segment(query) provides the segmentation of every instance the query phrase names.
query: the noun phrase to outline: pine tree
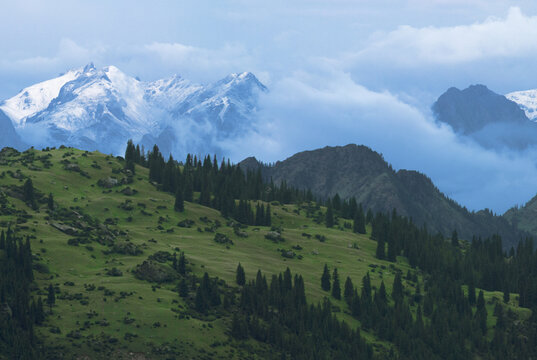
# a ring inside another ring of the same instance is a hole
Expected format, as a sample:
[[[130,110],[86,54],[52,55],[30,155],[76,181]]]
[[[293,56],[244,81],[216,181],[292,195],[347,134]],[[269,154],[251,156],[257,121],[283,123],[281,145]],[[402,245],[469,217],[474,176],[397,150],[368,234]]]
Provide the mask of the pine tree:
[[[197,312],[201,313],[205,313],[206,312],[208,307],[207,305],[207,301],[205,297],[205,294],[203,290],[201,284],[197,289],[194,304],[195,302],[195,307]]]
[[[328,269],[327,264],[325,264],[323,272],[321,279],[321,286],[324,291],[329,291],[331,287],[330,276],[329,270]]]
[[[50,284],[48,288],[47,303],[50,309],[51,314],[52,312],[52,308],[55,303],[55,292],[54,288],[52,284]]]
[[[175,198],[175,202],[174,207],[175,211],[182,212],[184,211],[184,206],[183,193],[182,189],[178,188],[176,192]]]
[[[25,182],[23,186],[23,198],[26,203],[33,208],[37,207],[36,206],[35,197],[35,193],[32,180],[29,177]]]
[[[333,278],[332,285],[332,295],[335,299],[340,300],[341,298],[341,292],[339,278],[337,270],[337,268],[334,268],[333,275],[332,280]]]
[[[504,286],[503,299],[504,303],[509,303],[510,298],[510,294],[509,289],[507,285]]]
[[[177,266],[177,270],[179,274],[184,275],[186,274],[186,259],[184,253],[185,252],[181,252]]]
[[[469,304],[473,306],[474,305],[476,304],[476,291],[472,275],[470,278],[470,280],[468,286],[468,300]]]
[[[179,285],[179,293],[180,297],[185,298],[188,296],[189,288],[188,289],[188,284],[185,278],[183,277],[180,282]]]
[[[271,216],[271,209],[270,204],[267,204],[267,207],[265,213],[265,218],[264,225],[266,226],[270,226],[272,225]]]
[[[365,222],[365,217],[361,204],[360,205],[354,217],[353,230],[353,232],[357,233],[364,234],[366,233]]]
[[[325,219],[326,227],[331,228],[334,226],[334,216],[332,206],[333,205],[329,204],[325,215]]]
[[[128,139],[127,145],[125,153],[125,161],[126,161],[125,165],[125,169],[130,170],[134,175],[135,171],[135,165],[134,167],[135,161],[135,154],[136,150],[133,143],[132,139]]]
[[[451,237],[451,242],[452,246],[456,247],[460,246],[459,245],[458,235],[456,230],[454,230]]]
[[[246,282],[245,276],[245,272],[241,264],[239,263],[237,268],[236,271],[236,283],[241,286],[244,286]]]
[[[400,272],[397,272],[394,279],[392,290],[392,296],[393,300],[397,303],[402,301],[403,297],[403,287],[402,283],[401,274]]]
[[[383,260],[385,257],[385,244],[383,239],[378,239],[377,242],[376,253],[376,257],[381,260]]]
[[[54,210],[54,203],[53,194],[51,193],[49,193],[49,195],[47,199],[47,206],[49,210]]]
[[[354,287],[352,281],[350,277],[347,277],[344,288],[344,297],[347,303],[350,305],[352,300],[352,297],[354,293]]]
[[[483,334],[486,334],[487,328],[487,323],[486,325],[487,317],[487,311],[485,305],[484,295],[482,290],[480,290],[477,301],[475,317],[477,325]]]

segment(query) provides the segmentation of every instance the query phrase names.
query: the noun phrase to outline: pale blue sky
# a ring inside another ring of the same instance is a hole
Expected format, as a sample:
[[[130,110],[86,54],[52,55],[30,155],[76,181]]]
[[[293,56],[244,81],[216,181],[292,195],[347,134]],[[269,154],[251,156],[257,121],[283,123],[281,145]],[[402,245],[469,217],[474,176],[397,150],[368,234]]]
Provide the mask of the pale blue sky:
[[[267,162],[282,159],[298,151],[329,145],[365,144],[380,152],[397,168],[417,169],[428,174],[443,191],[471,209],[487,207],[502,212],[510,206],[523,203],[537,193],[537,173],[534,154],[493,153],[457,139],[449,129],[436,126],[431,118],[429,109],[433,101],[450,86],[462,87],[481,82],[498,93],[537,88],[537,1],[440,0],[312,1],[252,1],[57,1],[2,1],[0,15],[0,100],[15,95],[21,88],[92,61],[99,67],[114,64],[128,74],[150,80],[177,74],[196,82],[214,81],[231,72],[253,71],[272,91],[262,100],[263,109],[258,137],[251,138],[252,146],[247,147],[228,144],[233,160],[253,154]]]

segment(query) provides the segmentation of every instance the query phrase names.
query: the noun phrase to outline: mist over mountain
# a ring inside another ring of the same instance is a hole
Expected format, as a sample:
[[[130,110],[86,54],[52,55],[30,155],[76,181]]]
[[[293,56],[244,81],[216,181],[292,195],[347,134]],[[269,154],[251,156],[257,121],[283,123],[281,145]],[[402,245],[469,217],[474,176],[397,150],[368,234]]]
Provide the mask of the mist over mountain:
[[[449,124],[457,134],[471,138],[483,147],[496,150],[509,149],[519,151],[537,145],[537,124],[529,119],[527,115],[534,111],[527,102],[528,98],[516,93],[511,94],[507,97],[493,92],[483,85],[473,85],[463,90],[452,87],[439,97],[432,108],[438,122]]]
[[[426,225],[432,232],[439,232],[448,237],[455,229],[462,238],[471,240],[473,235],[486,237],[495,234],[500,234],[504,240],[504,246],[508,248],[516,243],[525,233],[518,231],[505,219],[487,210],[471,212],[443,194],[427,176],[416,171],[406,170],[395,171],[380,154],[367,147],[349,144],[345,146],[327,147],[320,149],[298,153],[283,161],[277,162],[273,165],[265,165],[251,157],[239,163],[244,170],[254,170],[261,169],[262,175],[267,181],[271,180],[278,186],[283,180],[290,186],[302,189],[310,189],[312,193],[322,198],[332,197],[337,194],[343,198],[353,197],[367,209],[389,213],[395,208],[399,214],[412,218],[414,223],[419,226]]]
[[[156,142],[164,154],[182,158],[188,152],[221,154],[220,142],[237,138],[252,129],[258,94],[268,90],[252,73],[232,74],[214,83],[206,85],[195,84],[178,76],[151,82],[144,82],[127,75],[116,67],[110,66],[99,69],[90,64],[83,68],[72,70],[56,78],[36,84],[24,89],[17,95],[0,103],[0,109],[11,122],[13,128],[25,142],[38,148],[63,145],[115,154],[120,154],[124,151],[125,143],[130,138],[150,149]]]

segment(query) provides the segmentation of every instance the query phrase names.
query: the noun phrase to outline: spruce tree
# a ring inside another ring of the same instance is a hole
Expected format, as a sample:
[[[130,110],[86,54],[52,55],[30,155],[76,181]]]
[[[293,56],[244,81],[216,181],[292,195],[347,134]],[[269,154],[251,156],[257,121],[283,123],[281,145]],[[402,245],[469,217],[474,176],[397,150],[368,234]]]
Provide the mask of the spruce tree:
[[[241,286],[244,286],[246,282],[245,276],[245,272],[241,264],[239,263],[237,268],[236,271],[236,283]]]
[[[344,288],[344,297],[347,303],[350,305],[352,300],[352,297],[354,293],[354,287],[352,281],[350,277],[347,277],[346,280]]]
[[[330,276],[329,270],[328,269],[327,264],[325,264],[323,272],[321,279],[321,286],[324,291],[329,291],[331,287]]]
[[[188,284],[185,278],[183,277],[180,282],[179,285],[179,293],[180,297],[185,298],[188,296],[189,288],[188,289]]]
[[[272,225],[271,216],[271,209],[270,204],[267,204],[267,207],[265,213],[265,218],[264,225],[266,226],[270,226]]]
[[[136,148],[134,147],[132,139],[129,139],[127,145],[125,152],[125,161],[126,161],[125,165],[125,169],[130,170],[134,175],[135,171],[135,165],[134,167],[135,161],[135,156]]]
[[[25,182],[23,186],[23,198],[26,203],[33,208],[37,207],[36,206],[35,197],[35,193],[32,180],[29,177]]]
[[[185,275],[186,273],[186,259],[184,253],[185,252],[181,252],[177,266],[177,272],[182,275]]]
[[[47,303],[47,305],[49,305],[50,311],[52,314],[52,308],[55,303],[55,292],[54,288],[52,284],[50,284],[48,288]]]
[[[334,216],[332,206],[333,205],[329,204],[325,215],[325,219],[326,227],[331,228],[334,226]]]
[[[339,278],[337,270],[337,268],[334,268],[333,275],[332,280],[333,278],[332,285],[332,295],[335,299],[340,300],[341,298],[341,292]]]
[[[487,311],[485,305],[484,295],[482,290],[480,290],[477,301],[475,317],[477,324],[483,335],[486,334],[487,328],[487,323],[486,325],[487,317]]]
[[[178,188],[175,195],[175,202],[174,207],[175,211],[182,212],[184,211],[184,207],[183,190],[180,188]]]
[[[401,272],[398,271],[395,276],[392,289],[392,296],[393,300],[397,303],[402,301],[403,297],[403,288],[401,276]]]
[[[53,194],[51,193],[49,193],[49,195],[47,199],[47,206],[49,210],[54,210],[54,203]]]
[[[365,222],[365,217],[361,204],[360,205],[354,217],[353,230],[353,232],[357,233],[364,234],[366,233]]]
[[[458,235],[456,230],[455,230],[452,232],[451,241],[452,246],[456,247],[460,246],[459,245]]]
[[[377,242],[376,253],[376,257],[381,260],[385,259],[385,244],[383,239],[378,239]]]
[[[471,276],[470,279],[468,286],[468,300],[469,304],[473,306],[474,305],[476,304],[476,291],[474,283],[473,276]]]

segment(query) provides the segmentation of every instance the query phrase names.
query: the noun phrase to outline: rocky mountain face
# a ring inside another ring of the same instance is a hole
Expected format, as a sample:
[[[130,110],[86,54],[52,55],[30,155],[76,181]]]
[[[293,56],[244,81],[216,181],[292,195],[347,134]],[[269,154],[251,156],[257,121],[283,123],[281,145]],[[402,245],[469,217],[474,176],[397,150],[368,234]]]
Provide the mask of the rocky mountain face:
[[[473,235],[488,236],[498,233],[505,239],[506,247],[514,244],[522,234],[501,217],[494,215],[489,211],[470,212],[440,192],[428,177],[416,171],[402,170],[394,171],[381,155],[364,146],[349,145],[341,147],[327,147],[317,150],[301,152],[271,166],[267,166],[252,158],[245,159],[240,164],[244,170],[253,170],[260,168],[265,179],[271,179],[277,184],[284,180],[290,185],[302,189],[309,189],[316,195],[324,198],[333,196],[337,193],[343,198],[355,197],[364,207],[376,211],[391,212],[394,208],[401,214],[412,218],[414,222],[420,226],[424,224],[432,231],[440,232],[445,236],[450,236],[453,230],[457,231],[460,237],[470,240]]]
[[[149,148],[157,143],[165,155],[172,153],[176,157],[182,158],[187,152],[220,153],[220,143],[243,135],[252,129],[259,94],[268,90],[252,73],[232,74],[217,82],[207,85],[194,84],[178,76],[151,82],[144,82],[125,74],[113,65],[99,69],[90,64],[83,68],[72,70],[56,78],[28,87],[15,96],[0,103],[0,109],[10,121],[17,134],[28,144],[37,147],[66,145],[89,150],[98,150],[104,153],[122,154],[128,138]]]
[[[537,123],[529,120],[527,114],[520,105],[504,96],[495,93],[483,85],[473,85],[463,90],[451,88],[441,95],[432,108],[438,122],[449,124],[457,134],[471,138],[485,148],[520,150],[537,145]],[[510,96],[512,100],[516,96]]]

